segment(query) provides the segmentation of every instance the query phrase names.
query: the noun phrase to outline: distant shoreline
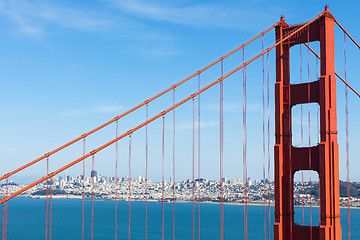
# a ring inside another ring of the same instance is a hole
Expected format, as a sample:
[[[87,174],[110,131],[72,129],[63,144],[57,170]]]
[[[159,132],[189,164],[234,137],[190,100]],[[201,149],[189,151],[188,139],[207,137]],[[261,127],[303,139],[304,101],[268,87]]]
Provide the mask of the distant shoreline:
[[[55,199],[82,199],[82,195],[53,195],[52,198]],[[250,202],[246,205],[253,206],[264,206],[264,203],[256,202]],[[47,197],[43,195],[40,196],[23,196],[23,197],[28,198],[39,199],[43,199]],[[115,201],[115,199],[105,198],[94,198],[95,201]],[[228,202],[223,202],[223,204],[230,205],[240,205],[242,206],[246,204],[244,203]],[[205,202],[200,202],[200,204],[220,204],[220,202],[216,202],[204,201]],[[192,203],[192,201],[174,201],[177,203]],[[161,202],[161,200],[157,200],[149,199],[148,202]],[[145,202],[145,200],[139,200],[133,199],[132,202]],[[350,208],[355,209],[360,209],[360,206],[350,206]],[[316,207],[317,209],[320,205],[312,205],[311,207]],[[301,208],[302,206],[303,205],[296,205],[293,207],[297,207]],[[119,199],[116,201],[127,202],[126,200],[121,200]],[[172,203],[172,201],[164,201],[164,203]],[[311,206],[307,204],[303,206],[305,207],[309,207]],[[347,206],[340,206],[340,208],[347,208]],[[269,205],[267,202],[265,205],[267,208]],[[272,202],[270,205],[272,208],[274,205]],[[195,201],[196,204],[198,204],[198,201]],[[84,198],[87,199],[92,199],[90,198]]]

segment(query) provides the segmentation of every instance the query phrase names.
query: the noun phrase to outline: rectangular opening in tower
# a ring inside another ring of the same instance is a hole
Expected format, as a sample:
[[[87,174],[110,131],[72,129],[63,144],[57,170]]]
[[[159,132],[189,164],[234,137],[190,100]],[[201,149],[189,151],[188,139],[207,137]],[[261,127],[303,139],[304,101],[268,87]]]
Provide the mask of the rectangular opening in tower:
[[[295,172],[294,177],[293,191],[294,197],[294,221],[297,225],[314,226],[319,226],[319,194],[320,196],[319,187],[319,174],[315,171],[302,170]]]
[[[299,104],[292,107],[292,113],[291,111],[292,119],[292,145],[296,147],[308,147],[315,146],[319,143],[320,135],[320,106],[316,103],[309,103],[311,104],[305,103],[307,104]]]

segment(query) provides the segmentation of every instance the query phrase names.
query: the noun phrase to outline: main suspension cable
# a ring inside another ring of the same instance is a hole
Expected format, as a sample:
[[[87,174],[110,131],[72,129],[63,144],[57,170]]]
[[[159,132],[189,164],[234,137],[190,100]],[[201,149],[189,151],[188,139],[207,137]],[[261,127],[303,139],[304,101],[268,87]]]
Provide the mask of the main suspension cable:
[[[42,160],[67,147],[92,134],[114,122],[142,107],[160,97],[179,86],[188,81],[197,75],[203,72],[223,60],[235,53],[261,36],[265,34],[274,28],[279,24],[277,22],[270,27],[240,46],[221,57],[217,60],[203,68],[181,81],[167,89],[133,108],[118,116],[113,119],[90,131],[71,141],[48,153],[20,167],[0,177],[0,181],[1,181],[10,176]]]
[[[356,46],[360,49],[360,46],[355,40],[345,29],[334,17],[334,20],[339,27],[341,28],[344,33],[345,34],[349,37]]]
[[[64,166],[44,177],[28,185],[4,198],[0,199],[0,204],[1,204],[18,195],[42,182],[62,172],[78,163],[84,159],[104,149],[125,137],[128,136],[139,129],[161,117],[167,113],[192,99],[194,97],[207,90],[235,73],[263,55],[267,53],[300,31],[320,17],[324,14],[323,12],[314,18],[294,31],[290,34],[284,38],[283,38],[264,51],[258,54],[246,62],[245,62],[220,78],[209,84],[203,88],[199,91],[184,99],[173,106],[158,114],[147,121],[142,123],[116,138],[97,148],[84,156],[79,158]],[[10,175],[7,173],[6,177]]]

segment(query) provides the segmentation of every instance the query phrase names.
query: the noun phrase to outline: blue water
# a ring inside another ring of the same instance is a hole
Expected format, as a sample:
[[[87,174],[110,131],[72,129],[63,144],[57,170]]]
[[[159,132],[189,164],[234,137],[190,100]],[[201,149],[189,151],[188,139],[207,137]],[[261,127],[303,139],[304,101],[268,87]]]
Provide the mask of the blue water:
[[[45,199],[16,198],[9,201],[8,214],[8,240],[24,239],[31,240],[45,239]],[[82,200],[74,199],[53,199],[53,213],[52,240],[81,240]],[[105,239],[114,239],[114,201],[94,201],[94,239],[98,240]],[[201,204],[201,239],[211,240],[220,239],[219,218],[219,204]],[[237,205],[224,205],[225,222],[224,233],[225,239],[243,239],[243,206]],[[192,203],[176,203],[176,239],[192,239]],[[131,239],[145,239],[145,202],[131,202]],[[162,227],[162,203],[148,202],[148,240],[154,240],[161,239]],[[248,239],[263,239],[263,206],[248,206]],[[128,239],[128,202],[118,202],[118,239]],[[351,209],[352,239],[360,239],[360,209]],[[165,239],[172,239],[172,203],[165,203]],[[90,239],[91,215],[91,200],[85,200],[85,239]],[[342,219],[343,239],[347,239],[347,209],[341,209]],[[296,222],[302,222],[302,208],[296,208]],[[313,225],[317,225],[318,208],[312,208],[313,219]],[[195,239],[197,239],[198,229],[196,220],[195,225]],[[195,218],[197,221],[197,204],[195,210]],[[310,209],[305,208],[307,215]],[[271,208],[272,214],[275,209]]]

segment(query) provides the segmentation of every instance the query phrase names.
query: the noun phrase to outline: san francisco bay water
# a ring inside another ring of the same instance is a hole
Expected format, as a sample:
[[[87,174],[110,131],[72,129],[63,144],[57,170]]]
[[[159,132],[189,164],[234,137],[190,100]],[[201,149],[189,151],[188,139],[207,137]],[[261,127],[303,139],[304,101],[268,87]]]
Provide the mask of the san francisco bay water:
[[[32,240],[45,239],[45,199],[16,198],[9,201],[8,210],[8,240]],[[82,199],[53,199],[52,222],[52,240],[76,240],[81,239],[82,219]],[[94,240],[114,239],[115,201],[94,201]],[[212,240],[220,240],[220,208],[218,204],[201,204],[201,212],[200,231],[201,239]],[[243,205],[230,205],[224,204],[224,211],[225,220],[224,235],[225,239],[243,239],[244,209]],[[192,239],[192,203],[176,203],[175,222],[175,239],[182,240]],[[250,206],[248,208],[248,239],[264,239],[264,206]],[[155,240],[161,239],[162,233],[162,204],[158,202],[148,202],[148,240]],[[131,239],[145,239],[145,202],[131,202]],[[128,202],[118,201],[118,239],[128,239]],[[172,203],[164,203],[164,233],[167,240],[172,239],[173,224]],[[351,209],[352,239],[360,239],[360,209]],[[91,225],[91,200],[87,199],[85,203],[85,239],[90,239]],[[341,221],[343,233],[343,239],[347,239],[347,209],[341,208]],[[302,207],[295,207],[296,223],[302,223]],[[198,235],[198,207],[196,202],[195,207],[195,240]],[[313,218],[312,225],[318,225],[318,208],[312,207]],[[274,208],[271,206],[271,240],[273,236],[272,230]],[[305,216],[309,216],[309,208],[305,208]],[[305,224],[309,225],[309,218],[305,217]],[[268,225],[267,227],[267,239],[268,237]]]

